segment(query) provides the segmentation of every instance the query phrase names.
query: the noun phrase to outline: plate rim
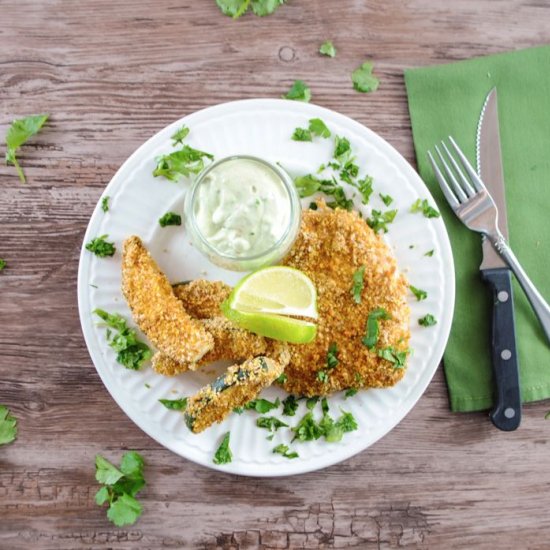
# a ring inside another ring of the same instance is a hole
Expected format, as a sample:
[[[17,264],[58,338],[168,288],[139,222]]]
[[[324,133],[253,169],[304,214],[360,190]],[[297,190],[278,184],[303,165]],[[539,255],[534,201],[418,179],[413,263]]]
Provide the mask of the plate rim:
[[[413,180],[424,192],[424,196],[437,204],[423,180],[401,153],[381,136],[363,124],[348,116],[328,108],[316,104],[270,98],[253,98],[220,103],[189,113],[162,128],[141,144],[120,166],[104,189],[91,215],[85,232],[79,257],[77,280],[77,299],[81,328],[90,358],[103,384],[113,399],[122,410],[138,427],[159,444],[185,459],[205,467],[226,473],[256,477],[278,477],[302,474],[323,469],[347,460],[366,450],[396,427],[415,406],[424,394],[441,361],[450,333],[455,302],[455,276],[454,261],[448,233],[442,217],[433,221],[441,226],[435,230],[439,235],[441,247],[438,251],[444,264],[446,285],[444,294],[449,312],[440,326],[440,336],[431,355],[430,368],[425,370],[431,372],[415,385],[415,394],[410,403],[402,404],[395,410],[392,422],[386,424],[384,429],[372,439],[366,447],[351,448],[344,458],[337,453],[330,453],[318,456],[307,462],[289,462],[277,466],[277,471],[243,471],[241,466],[232,469],[231,464],[219,466],[196,457],[183,456],[177,449],[177,442],[164,442],[147,420],[140,417],[141,413],[133,403],[125,401],[122,393],[116,394],[116,387],[110,387],[111,381],[107,380],[107,372],[103,373],[96,363],[101,357],[101,351],[92,347],[93,340],[91,330],[90,309],[85,307],[88,296],[84,291],[88,282],[84,281],[85,271],[89,269],[92,259],[85,249],[99,215],[101,200],[118,182],[136,159],[156,141],[190,119],[210,114],[213,118],[222,114],[225,110],[237,112],[241,107],[258,106],[278,109],[282,107],[303,110],[304,114],[326,114],[361,133],[366,132],[373,141],[378,145],[409,181]]]

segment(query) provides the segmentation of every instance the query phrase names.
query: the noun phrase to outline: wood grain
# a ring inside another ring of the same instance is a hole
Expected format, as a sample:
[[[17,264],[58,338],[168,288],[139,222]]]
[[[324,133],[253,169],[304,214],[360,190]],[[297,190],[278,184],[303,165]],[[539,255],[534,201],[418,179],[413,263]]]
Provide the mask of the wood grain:
[[[87,0],[0,0],[0,132],[2,136],[12,118],[38,112],[51,112],[51,123],[19,155],[29,182],[22,186],[11,167],[0,166],[0,254],[10,265],[0,276],[0,402],[9,406],[20,422],[18,442],[0,449],[0,548],[194,548],[231,550],[290,548],[549,548],[550,510],[547,402],[526,406],[521,430],[509,434],[495,431],[484,414],[450,415],[443,374],[439,371],[422,399],[401,424],[369,450],[337,466],[295,478],[251,479],[212,472],[175,456],[146,436],[126,417],[106,392],[88,356],[80,330],[76,300],[76,278],[79,252],[87,221],[104,186],[127,156],[147,138],[173,120],[198,109],[229,100],[261,96],[279,97],[297,77],[311,85],[314,102],[356,118],[383,136],[413,164],[413,151],[402,69],[537,45],[550,41],[550,4],[539,0],[458,0],[454,2],[365,0],[292,0],[270,18],[245,17],[236,22],[221,15],[212,0]],[[132,528],[114,528],[95,504],[94,455],[99,452],[114,460],[131,447],[146,457],[148,486],[143,493],[144,515]],[[350,72],[367,58],[373,60],[382,85],[376,94],[360,95],[350,87]],[[331,38],[340,52],[334,60],[317,55],[318,45]]]

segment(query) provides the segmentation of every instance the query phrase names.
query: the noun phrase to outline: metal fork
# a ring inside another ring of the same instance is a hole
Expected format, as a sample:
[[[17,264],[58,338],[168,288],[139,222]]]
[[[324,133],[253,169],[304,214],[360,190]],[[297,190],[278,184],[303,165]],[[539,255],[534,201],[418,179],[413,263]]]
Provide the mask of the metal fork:
[[[550,307],[529,278],[498,228],[498,211],[494,201],[482,181],[452,137],[448,136],[451,145],[458,158],[458,163],[445,143],[441,142],[444,154],[436,144],[435,150],[443,168],[443,174],[430,151],[428,151],[428,157],[442,191],[455,214],[469,229],[483,234],[490,242],[495,250],[511,269],[519,282],[541,324],[546,337],[550,342]]]

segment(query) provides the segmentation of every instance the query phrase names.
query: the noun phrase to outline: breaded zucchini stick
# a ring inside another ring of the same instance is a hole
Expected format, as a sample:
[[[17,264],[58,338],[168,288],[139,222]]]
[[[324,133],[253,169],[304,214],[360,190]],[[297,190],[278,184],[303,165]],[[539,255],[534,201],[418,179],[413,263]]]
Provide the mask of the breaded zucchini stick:
[[[168,280],[137,236],[131,236],[124,242],[122,268],[122,290],[130,308],[136,323],[158,349],[173,360],[185,363],[195,363],[213,348],[214,340],[212,336],[198,320],[192,318],[185,310],[181,301],[177,299]]]
[[[232,366],[222,375],[213,382],[188,399],[185,415],[185,421],[190,430],[196,433],[200,433],[214,423],[223,421],[236,407],[243,406],[251,400],[257,397],[260,392],[271,384],[284,371],[283,364],[264,356],[246,360],[243,364]]]

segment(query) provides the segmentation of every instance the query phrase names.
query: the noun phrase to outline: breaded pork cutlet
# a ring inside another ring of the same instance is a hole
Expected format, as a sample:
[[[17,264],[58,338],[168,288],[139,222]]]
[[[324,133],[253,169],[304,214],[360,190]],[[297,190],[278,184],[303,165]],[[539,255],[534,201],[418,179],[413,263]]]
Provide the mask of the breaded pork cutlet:
[[[347,388],[394,386],[404,376],[405,366],[389,359],[406,355],[410,338],[409,325],[410,312],[407,302],[408,283],[405,277],[397,273],[397,263],[388,245],[355,212],[328,209],[323,201],[318,201],[318,210],[308,210],[303,213],[300,234],[282,264],[301,270],[312,279],[317,289],[319,315],[317,336],[314,343],[290,346],[291,360],[285,371],[287,379],[283,386],[289,393],[307,396],[324,395]],[[379,339],[370,349],[363,343],[369,314],[381,307],[388,313],[388,319],[379,318]],[[354,273],[364,268],[363,287],[358,304],[354,298],[352,291]]]
[[[186,312],[182,303],[175,295],[169,282],[137,236],[132,236],[124,241],[122,267],[122,290],[138,326],[161,352],[176,361],[187,363],[195,363],[213,348],[214,340],[212,336],[198,320],[194,319]]]

